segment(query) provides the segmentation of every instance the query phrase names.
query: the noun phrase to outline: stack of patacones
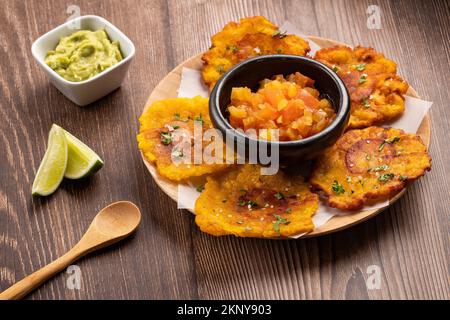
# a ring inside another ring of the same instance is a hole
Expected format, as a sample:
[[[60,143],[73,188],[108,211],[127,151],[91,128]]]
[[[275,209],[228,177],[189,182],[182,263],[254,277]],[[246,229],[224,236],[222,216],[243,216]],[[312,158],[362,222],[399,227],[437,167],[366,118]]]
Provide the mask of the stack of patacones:
[[[312,217],[318,209],[319,193],[329,206],[344,210],[355,210],[375,201],[388,199],[431,168],[431,160],[419,136],[393,128],[378,127],[400,116],[404,111],[404,96],[409,85],[397,75],[396,64],[371,48],[337,46],[319,50],[313,58],[329,66],[345,82],[351,99],[351,115],[346,133],[317,159],[310,175],[306,180],[300,176],[287,176],[281,169],[276,175],[261,175],[259,166],[250,164],[238,165],[173,162],[174,157],[182,159],[185,155],[175,148],[174,132],[181,129],[193,132],[195,124],[200,125],[206,130],[213,127],[208,115],[208,99],[201,97],[168,99],[154,102],[140,118],[139,147],[148,161],[155,164],[158,172],[162,177],[178,182],[206,175],[206,183],[197,187],[201,193],[195,204],[196,222],[202,231],[215,235],[233,235],[247,237],[284,237],[312,231],[314,227]],[[295,35],[287,35],[267,19],[261,16],[241,19],[239,23],[230,22],[218,33],[212,37],[212,46],[202,57],[204,63],[202,73],[205,84],[211,89],[219,78],[236,63],[257,55],[286,54],[306,56],[310,50],[308,42]],[[301,105],[303,115],[312,110],[311,99],[304,98],[299,94],[314,96],[314,88],[307,92],[300,86],[294,92],[294,105]],[[293,91],[287,91],[272,100],[275,113],[279,119],[277,108]],[[291,128],[295,134],[296,127],[291,124]]]

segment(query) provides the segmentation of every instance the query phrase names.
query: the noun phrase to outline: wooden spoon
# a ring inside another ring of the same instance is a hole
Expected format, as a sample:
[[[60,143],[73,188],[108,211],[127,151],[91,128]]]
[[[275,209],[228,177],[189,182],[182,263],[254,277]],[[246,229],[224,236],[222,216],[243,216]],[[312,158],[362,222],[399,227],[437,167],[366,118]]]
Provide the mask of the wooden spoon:
[[[101,210],[94,219],[86,232],[79,242],[68,252],[56,260],[18,282],[0,294],[0,300],[15,299],[21,299],[53,276],[61,271],[78,259],[96,250],[110,245],[123,239],[132,233],[137,227],[141,220],[141,214],[139,208],[131,202],[125,201],[120,201],[111,204]]]

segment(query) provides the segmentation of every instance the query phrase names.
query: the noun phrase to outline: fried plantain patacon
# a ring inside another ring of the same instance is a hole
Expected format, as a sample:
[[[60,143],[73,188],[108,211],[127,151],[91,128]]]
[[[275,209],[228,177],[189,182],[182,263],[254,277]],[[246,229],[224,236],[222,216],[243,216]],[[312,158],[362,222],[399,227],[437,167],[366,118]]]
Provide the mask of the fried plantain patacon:
[[[315,59],[326,64],[336,72],[344,82],[349,92],[351,101],[351,114],[349,124],[349,128],[362,128],[377,124],[382,124],[399,116],[403,113],[405,108],[403,95],[407,92],[409,85],[397,75],[396,63],[388,59],[381,53],[376,52],[373,48],[357,47],[353,49],[345,46],[336,46],[334,47],[321,49],[315,54]]]
[[[227,165],[223,163],[214,163],[208,164],[203,161],[199,164],[195,164],[194,157],[194,124],[201,126],[203,132],[209,129],[213,128],[209,115],[208,106],[208,99],[198,96],[193,98],[176,98],[163,100],[154,102],[140,118],[140,132],[137,137],[139,148],[143,153],[147,160],[156,164],[158,172],[160,175],[171,180],[178,181],[218,171],[224,169]],[[202,137],[199,137],[198,141],[202,141]],[[203,146],[202,151],[206,142],[202,142]],[[189,153],[185,152],[187,149]]]
[[[311,185],[318,190],[322,190],[328,197],[329,206],[345,210],[359,209],[365,204],[375,201],[387,199],[404,188],[406,184],[418,178],[431,168],[431,160],[426,147],[418,136],[414,134],[406,134],[401,129],[374,127],[348,131],[318,159],[310,179]]]
[[[310,50],[308,42],[301,38],[295,35],[288,35],[284,32],[280,31],[278,27],[264,17],[260,16],[242,18],[239,23],[231,22],[226,25],[223,29],[212,37],[212,45],[210,49],[203,54],[202,59],[204,63],[202,74],[205,83],[211,90],[219,78],[234,65],[241,61],[258,55],[281,54],[306,55]]]
[[[195,221],[202,231],[216,236],[227,235],[233,235],[243,237],[259,237],[268,238],[287,236],[291,236],[314,230],[312,218],[318,207],[318,196],[310,191],[307,184],[300,178],[293,179],[280,172],[274,175],[266,176],[260,174],[261,166],[248,164],[239,166],[219,175],[208,176],[204,190],[196,201],[195,208],[196,217]]]

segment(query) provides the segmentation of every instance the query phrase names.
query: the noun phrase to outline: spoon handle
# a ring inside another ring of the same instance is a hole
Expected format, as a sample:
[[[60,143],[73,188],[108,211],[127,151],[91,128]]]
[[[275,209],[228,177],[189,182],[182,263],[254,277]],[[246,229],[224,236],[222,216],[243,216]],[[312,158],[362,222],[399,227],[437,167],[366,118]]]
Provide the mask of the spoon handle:
[[[17,300],[22,298],[35,289],[43,283],[55,275],[60,272],[83,255],[83,252],[78,249],[80,247],[76,246],[59,258],[52,262],[35,272],[16,283],[1,293],[0,294],[0,300]]]

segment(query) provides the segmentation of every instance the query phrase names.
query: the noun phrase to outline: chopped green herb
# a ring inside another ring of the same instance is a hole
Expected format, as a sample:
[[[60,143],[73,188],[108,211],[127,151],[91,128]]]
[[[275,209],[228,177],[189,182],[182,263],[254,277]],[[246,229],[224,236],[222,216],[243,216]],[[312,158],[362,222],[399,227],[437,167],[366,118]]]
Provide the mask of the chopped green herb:
[[[178,150],[173,150],[172,152],[172,156],[176,158],[183,158],[184,155],[182,151]]]
[[[176,120],[180,120],[181,118],[180,114],[179,113],[175,113],[174,116],[174,117]]]
[[[391,168],[387,165],[382,165],[378,166],[372,169],[369,169],[369,171],[371,171],[376,172],[389,170]]]
[[[406,181],[408,178],[408,176],[404,175],[400,175],[399,178],[400,181]]]
[[[366,64],[362,63],[362,64],[355,65],[356,70],[360,71],[364,71],[365,69]]]
[[[288,214],[292,212],[292,208],[288,208],[285,210],[285,214],[286,213]]]
[[[170,133],[168,132],[161,132],[160,134],[160,138],[162,143],[167,146],[168,145],[172,142],[172,137]]]
[[[370,108],[371,104],[370,106],[370,103],[367,98],[363,98],[361,101],[363,107],[366,108]]]
[[[382,151],[386,143],[392,144],[400,140],[400,137],[396,136],[389,138],[384,140],[380,145],[379,147],[379,151]]]
[[[204,191],[205,187],[205,185],[200,185],[196,188],[197,192],[199,192],[200,193]]]
[[[217,65],[216,67],[216,71],[220,73],[221,74],[225,73],[225,69],[223,65]]]
[[[276,220],[274,224],[274,228],[275,232],[280,233],[280,224],[288,225],[291,222],[286,219],[285,219],[278,215],[274,215],[274,216]]]
[[[400,137],[399,136],[395,136],[390,138],[389,138],[384,141],[387,143],[388,143],[392,144],[400,140]]]
[[[275,198],[277,198],[279,200],[286,198],[285,197],[283,193],[279,192],[278,192],[274,194]]]
[[[358,82],[360,84],[364,83],[365,81],[366,83],[367,78],[367,74],[362,74],[359,79]]]
[[[246,205],[246,201],[241,199],[240,201],[239,199],[239,206],[245,206]]]
[[[238,51],[238,47],[235,45],[231,45],[227,47],[227,49],[232,51],[232,53],[236,53]]]
[[[175,130],[180,128],[180,126],[176,125],[174,125],[173,128]]]
[[[336,193],[337,194],[341,194],[345,193],[345,190],[341,184],[339,184],[337,180],[335,180],[332,185],[332,191]]]
[[[279,30],[276,31],[272,33],[272,37],[275,37],[273,38],[278,37],[280,39],[282,39],[286,37],[287,35],[287,31],[282,32]]]
[[[383,174],[378,177],[378,180],[381,182],[386,182],[390,180],[394,177],[394,174],[392,173],[385,173],[387,174]]]
[[[248,206],[253,207],[257,207],[258,205],[255,201],[251,201],[251,200],[247,202]]]
[[[194,121],[197,122],[199,122],[203,124],[204,121],[202,117],[202,114],[200,114],[200,115],[195,117]]]
[[[334,72],[338,72],[340,69],[338,66],[334,65],[333,64],[332,69]]]

